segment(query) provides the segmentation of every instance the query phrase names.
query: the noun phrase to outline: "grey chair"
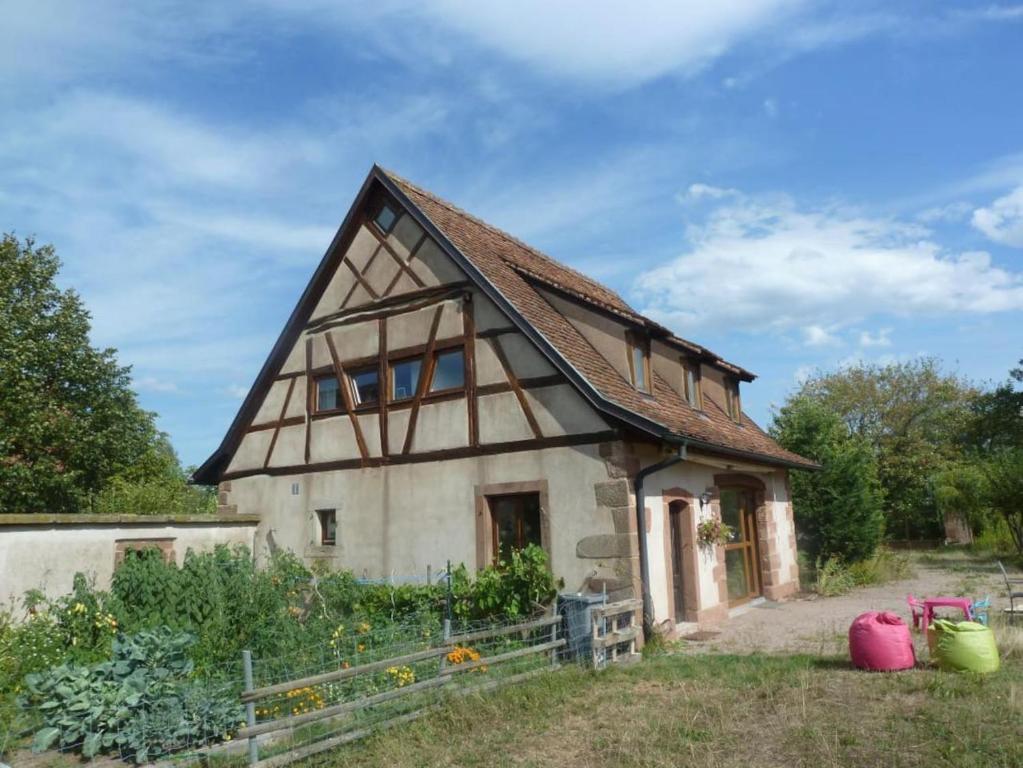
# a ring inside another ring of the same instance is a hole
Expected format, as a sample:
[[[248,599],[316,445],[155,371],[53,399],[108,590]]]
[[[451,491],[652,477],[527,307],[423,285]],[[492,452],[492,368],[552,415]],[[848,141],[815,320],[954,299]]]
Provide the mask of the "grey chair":
[[[1011,623],[1018,617],[1023,616],[1023,604],[1018,609],[1014,603],[1018,599],[1023,600],[1023,589],[1016,585],[1023,585],[1023,578],[1010,577],[1002,563],[998,560],[998,565],[1005,581],[1010,607],[1004,610]]]

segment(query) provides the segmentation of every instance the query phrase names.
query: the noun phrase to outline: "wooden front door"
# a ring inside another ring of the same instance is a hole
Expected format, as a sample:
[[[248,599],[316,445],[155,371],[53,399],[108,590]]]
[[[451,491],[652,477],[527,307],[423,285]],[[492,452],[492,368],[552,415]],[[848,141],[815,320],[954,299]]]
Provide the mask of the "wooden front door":
[[[669,514],[671,550],[672,584],[674,603],[674,622],[679,623],[684,621],[685,611],[685,606],[683,574],[683,528],[682,518],[685,502],[679,501],[672,501],[669,506]]]
[[[755,498],[752,491],[739,488],[723,488],[720,492],[721,520],[733,529],[732,539],[725,545],[725,563],[729,606],[735,606],[741,604],[761,594],[760,563]]]

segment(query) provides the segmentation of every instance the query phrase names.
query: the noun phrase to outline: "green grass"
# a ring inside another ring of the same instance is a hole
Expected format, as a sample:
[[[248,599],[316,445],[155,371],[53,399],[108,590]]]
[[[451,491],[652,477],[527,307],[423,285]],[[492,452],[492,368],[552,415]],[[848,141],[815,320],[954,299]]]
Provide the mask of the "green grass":
[[[1018,644],[1011,647],[1002,671],[986,678],[921,669],[895,674],[872,674],[852,670],[845,659],[807,656],[659,655],[632,666],[596,673],[570,668],[505,691],[453,703],[427,719],[383,733],[320,758],[319,763],[334,766],[549,766],[744,766],[778,765],[823,767],[860,765],[923,766],[954,760],[957,766],[1023,766],[1020,724],[1023,720],[1023,661]]]

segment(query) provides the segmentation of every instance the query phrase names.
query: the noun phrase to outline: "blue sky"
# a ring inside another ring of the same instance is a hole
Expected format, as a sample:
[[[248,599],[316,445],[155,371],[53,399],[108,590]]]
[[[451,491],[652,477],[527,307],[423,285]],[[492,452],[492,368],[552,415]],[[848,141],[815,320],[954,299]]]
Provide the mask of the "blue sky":
[[[199,463],[216,446],[373,161],[388,167],[614,287],[634,306],[761,375],[744,389],[744,405],[762,424],[806,372],[862,360],[885,362],[929,354],[977,380],[1002,380],[1023,349],[1023,4],[995,3],[762,0],[682,2],[437,3],[255,0],[230,3],[66,3],[37,0],[8,6],[0,36],[0,228],[54,244],[65,263],[62,282],[79,290],[93,314],[95,343],[114,346],[131,366],[143,406],[157,411],[185,463]]]

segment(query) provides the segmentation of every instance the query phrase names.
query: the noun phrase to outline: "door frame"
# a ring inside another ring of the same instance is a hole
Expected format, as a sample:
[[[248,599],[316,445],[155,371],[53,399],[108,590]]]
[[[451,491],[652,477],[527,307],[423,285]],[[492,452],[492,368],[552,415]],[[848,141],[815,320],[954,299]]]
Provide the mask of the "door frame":
[[[695,529],[699,503],[689,491],[677,487],[661,490],[663,506],[663,552],[665,571],[665,586],[667,601],[667,615],[674,623],[695,622],[700,621],[700,599],[699,590],[700,578],[698,553],[695,542]],[[677,604],[674,587],[674,576],[676,565],[672,550],[673,540],[671,519],[673,514],[678,514],[679,551],[681,562],[682,605]],[[679,512],[673,512],[674,507]]]
[[[724,490],[733,490],[747,493],[751,507],[749,514],[745,516],[748,527],[752,528],[752,536],[747,557],[747,567],[752,562],[751,574],[747,576],[748,583],[751,575],[755,581],[755,590],[749,593],[745,597],[734,600],[729,598],[727,586],[727,567],[725,561],[725,553],[727,545],[718,547],[719,568],[717,570],[720,602],[730,608],[740,606],[756,598],[764,595],[764,584],[770,582],[765,553],[770,550],[770,543],[764,538],[770,527],[766,521],[766,484],[759,478],[741,473],[720,473],[714,476],[714,485],[707,490],[712,491],[712,509],[716,516],[721,520],[720,492]]]
[[[757,521],[757,501],[755,493],[747,487],[727,486],[720,488],[720,492],[728,491],[737,493],[741,499],[739,511],[741,536],[738,541],[725,544],[723,548],[725,553],[725,577],[727,586],[727,551],[741,551],[745,566],[747,590],[745,595],[735,598],[729,596],[728,603],[730,608],[737,607],[763,595],[761,567],[759,528]]]

